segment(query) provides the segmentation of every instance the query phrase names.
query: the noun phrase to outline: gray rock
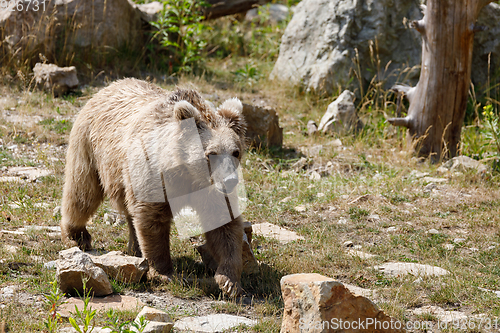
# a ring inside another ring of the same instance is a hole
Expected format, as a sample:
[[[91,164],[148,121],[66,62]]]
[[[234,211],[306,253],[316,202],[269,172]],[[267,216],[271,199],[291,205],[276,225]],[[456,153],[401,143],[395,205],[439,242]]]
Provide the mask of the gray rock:
[[[467,156],[457,156],[446,162],[441,166],[451,172],[461,172],[474,171],[480,174],[484,174],[488,172],[488,167],[480,162],[471,158]]]
[[[52,261],[50,261],[46,263],[44,263],[44,268],[47,269],[55,269],[56,267],[56,261],[54,260]]]
[[[119,251],[114,251],[98,256],[90,255],[91,259],[94,263],[96,265],[104,270],[109,277],[127,283],[139,283],[142,279],[146,277],[149,267],[147,259],[133,256],[129,256]]]
[[[48,62],[55,62],[62,57],[59,45],[65,45],[65,49],[69,55],[78,52],[95,52],[100,49],[112,50],[127,46],[131,49],[136,49],[144,46],[147,39],[143,37],[141,12],[133,6],[133,3],[126,0],[65,0],[63,1],[45,1],[44,9],[14,10],[9,9],[0,11],[0,34],[4,40],[1,46],[8,55],[17,57],[22,60],[28,60],[32,66],[38,59],[35,55],[42,54],[44,59]],[[11,7],[17,4],[13,1]],[[25,6],[29,3],[24,1]]]
[[[347,89],[342,94],[338,96],[336,100],[329,105],[327,110],[320,122],[318,129],[320,131],[331,134],[335,133],[340,134],[344,134],[351,131],[356,131],[362,129],[363,125],[356,113],[356,109],[353,100],[355,95]]]
[[[309,90],[330,94],[339,88],[338,86],[346,87],[350,79],[352,71],[357,69],[353,59],[359,55],[362,81],[369,82],[376,73],[380,80],[387,80],[390,86],[396,81],[397,75],[392,75],[398,68],[419,65],[421,49],[419,33],[412,29],[406,29],[402,22],[405,17],[410,20],[420,19],[422,15],[417,1],[408,0],[400,1],[384,0],[368,2],[364,1],[336,0],[304,0],[298,4],[282,38],[279,57],[271,74],[272,78],[303,85]],[[380,59],[380,69],[373,65],[370,47]],[[389,61],[391,61],[387,71],[383,70]],[[376,40],[378,44],[374,45],[370,42]]]
[[[59,287],[63,293],[67,293],[74,294],[76,289],[80,295],[83,295],[83,287],[82,278],[88,279],[87,288],[94,296],[104,296],[113,293],[113,289],[107,276],[103,269],[94,264],[90,256],[76,247],[62,251],[59,254],[60,259],[56,260],[56,277],[59,284]]]
[[[279,125],[279,118],[275,110],[269,107],[263,107],[255,106],[243,103],[243,115],[247,125],[246,135],[251,145],[257,147],[261,146],[274,147],[281,147],[283,143],[283,129]]]
[[[47,64],[37,63],[33,69],[36,84],[47,91],[52,92],[56,96],[62,95],[68,91],[77,87],[79,83],[77,76],[76,67],[73,66],[69,67],[59,67],[54,64]]]
[[[141,17],[143,20],[147,22],[156,21],[158,17],[158,15],[163,9],[163,4],[157,1],[152,1],[152,2],[141,4],[135,4],[135,7],[140,11]]]
[[[289,9],[287,6],[280,4],[268,4],[259,8],[255,8],[248,10],[245,16],[245,20],[249,21],[262,20],[262,18],[268,16],[268,20],[271,23],[279,23],[287,19],[289,14]],[[268,14],[260,17],[259,11],[262,13]]]
[[[188,317],[175,321],[174,328],[181,331],[187,331],[199,333],[209,333],[226,331],[238,326],[243,325],[251,327],[257,324],[257,321],[249,319],[244,317],[226,314],[211,314],[211,315],[195,317]]]
[[[380,81],[385,80],[385,88],[392,86],[396,81],[409,83],[415,85],[418,78],[418,69],[400,76],[401,70],[421,64],[421,38],[418,32],[405,26],[405,22],[421,19],[420,1],[408,0],[399,1],[385,0],[376,1],[324,0],[303,0],[295,7],[294,14],[283,35],[278,59],[270,77],[303,85],[308,89],[330,94],[340,86],[345,87],[352,76],[350,73],[358,68],[353,59],[359,58],[359,65],[364,85],[369,83],[376,74]],[[494,69],[500,67],[500,4],[490,3],[480,13],[477,25],[486,27],[486,31],[475,33],[472,67],[472,80],[477,87],[484,87],[488,80],[487,72],[490,67],[490,79],[494,78]],[[491,65],[488,67],[488,56],[491,52]],[[499,81],[491,81],[492,88]],[[380,66],[375,65],[380,59]],[[500,81],[500,76],[495,79]]]
[[[390,262],[377,266],[373,267],[373,268],[382,272],[387,275],[398,276],[403,276],[409,274],[416,276],[440,276],[450,274],[447,270],[439,267],[414,263],[398,262]]]

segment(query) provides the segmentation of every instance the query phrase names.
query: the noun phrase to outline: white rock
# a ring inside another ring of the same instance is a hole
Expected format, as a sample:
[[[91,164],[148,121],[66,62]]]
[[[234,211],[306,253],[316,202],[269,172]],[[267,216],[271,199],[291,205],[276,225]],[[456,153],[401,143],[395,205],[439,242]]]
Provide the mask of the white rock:
[[[298,235],[297,233],[267,222],[252,225],[253,233],[256,235],[262,236],[268,238],[272,238],[278,240],[281,244],[285,244],[293,241],[304,240],[306,239],[302,236]]]
[[[313,181],[317,181],[321,179],[321,175],[316,171],[312,171],[309,177],[309,179]]]
[[[452,241],[457,244],[464,243],[466,240],[467,239],[461,238],[456,238]]]
[[[450,274],[447,270],[439,267],[414,263],[398,262],[391,262],[376,266],[373,267],[373,268],[382,272],[387,275],[396,276],[403,276],[407,274],[411,274],[415,276],[440,276]]]
[[[478,289],[486,292],[491,292],[495,294],[499,299],[500,297],[500,291],[497,291],[484,288],[478,287]]]
[[[444,248],[447,250],[451,251],[452,250],[455,248],[455,245],[451,244],[444,244],[443,247]]]
[[[317,193],[317,197],[320,198],[324,197],[326,195],[323,193]]]
[[[437,229],[431,229],[427,231],[427,233],[432,235],[436,235],[440,233]]]
[[[372,214],[367,217],[368,221],[375,222],[380,220],[380,216],[376,214]]]
[[[345,241],[343,244],[344,247],[353,247],[354,245],[355,244],[351,241]]]
[[[349,250],[348,249],[347,254],[353,257],[358,257],[361,259],[369,259],[377,256],[372,254],[371,254],[360,251],[354,250]]]
[[[444,183],[450,181],[446,178],[428,177],[424,177],[420,180],[424,183]]]
[[[336,100],[329,105],[327,110],[321,120],[318,130],[323,132],[332,134],[335,133],[343,134],[352,130],[360,130],[363,126],[357,115],[355,106],[353,100],[354,94],[348,90],[345,90]]]
[[[300,212],[305,212],[307,210],[305,206],[301,205],[294,207],[295,211]]]
[[[244,317],[226,314],[211,314],[211,315],[195,317],[188,317],[175,321],[174,327],[176,330],[203,333],[209,333],[226,331],[241,325],[252,327],[257,324],[257,321],[249,319]]]
[[[348,224],[348,220],[345,218],[340,218],[338,222],[336,223],[341,224]]]
[[[390,227],[389,227],[385,230],[388,232],[395,232],[399,229],[396,227],[392,226]]]
[[[436,317],[440,321],[444,323],[457,322],[461,322],[465,321],[466,322],[474,318],[473,315],[469,317],[466,313],[459,311],[447,311],[440,307],[436,306],[429,305],[418,308],[408,311],[414,315],[421,316],[425,314],[430,314]]]

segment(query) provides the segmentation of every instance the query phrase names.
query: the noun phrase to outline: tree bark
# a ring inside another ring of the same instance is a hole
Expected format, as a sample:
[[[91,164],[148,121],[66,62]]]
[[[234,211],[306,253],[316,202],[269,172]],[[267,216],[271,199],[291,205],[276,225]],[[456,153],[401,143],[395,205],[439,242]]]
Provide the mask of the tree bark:
[[[422,20],[412,22],[412,27],[422,34],[422,63],[419,83],[413,88],[395,85],[394,90],[405,93],[410,105],[407,116],[403,118],[393,118],[387,120],[393,125],[407,127],[414,140],[418,140],[416,145],[418,152],[421,156],[430,156],[432,162],[437,162],[443,158],[456,156],[459,147],[461,131],[465,114],[471,73],[471,65],[473,45],[473,37],[476,30],[475,24],[480,10],[492,0],[428,0]]]
[[[241,13],[258,6],[271,2],[271,0],[206,0],[210,6],[203,9],[203,14],[206,19],[213,19],[229,15]]]

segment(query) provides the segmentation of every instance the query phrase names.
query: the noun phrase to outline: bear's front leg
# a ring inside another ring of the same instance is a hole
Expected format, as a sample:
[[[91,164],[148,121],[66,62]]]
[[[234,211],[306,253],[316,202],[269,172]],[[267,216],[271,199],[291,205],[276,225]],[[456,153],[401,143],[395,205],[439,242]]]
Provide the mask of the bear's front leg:
[[[243,224],[242,218],[238,217],[232,221],[218,228],[206,233],[207,246],[211,254],[218,264],[218,267],[214,276],[217,283],[223,292],[231,297],[237,296],[241,294],[242,290],[240,283],[242,268],[242,254]]]
[[[151,204],[144,204],[134,210],[132,222],[139,245],[143,257],[147,259],[150,266],[150,270],[148,274],[150,278],[158,278],[165,282],[170,282],[173,271],[173,267],[170,252],[170,228],[172,219],[172,215],[169,206],[164,204],[149,203]]]

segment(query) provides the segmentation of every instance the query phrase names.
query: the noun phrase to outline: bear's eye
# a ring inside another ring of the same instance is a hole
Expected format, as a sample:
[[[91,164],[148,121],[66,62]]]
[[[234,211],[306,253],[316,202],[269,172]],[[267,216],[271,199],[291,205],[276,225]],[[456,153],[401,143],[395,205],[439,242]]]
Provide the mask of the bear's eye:
[[[237,150],[233,152],[232,155],[233,157],[238,158],[239,158],[240,154],[241,153]]]

